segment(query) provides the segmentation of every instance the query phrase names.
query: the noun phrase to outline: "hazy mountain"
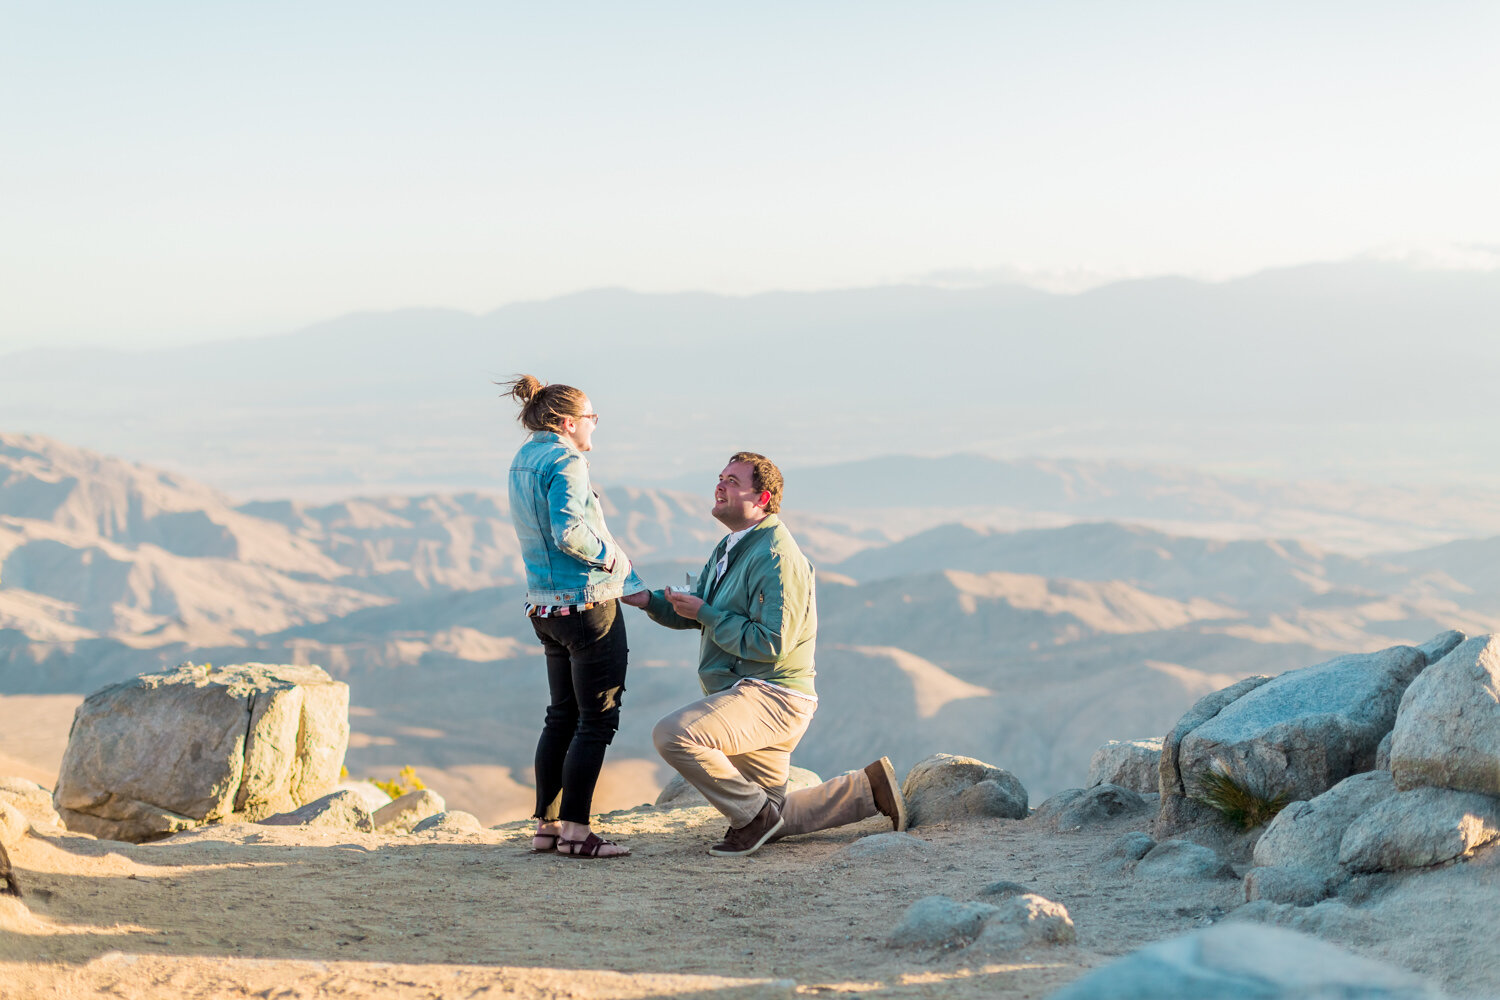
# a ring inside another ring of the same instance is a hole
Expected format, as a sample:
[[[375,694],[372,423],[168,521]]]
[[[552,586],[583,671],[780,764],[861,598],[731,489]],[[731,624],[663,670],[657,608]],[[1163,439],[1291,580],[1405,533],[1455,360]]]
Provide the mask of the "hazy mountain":
[[[1173,279],[1127,281],[1069,296],[1007,286],[971,289],[895,287],[740,297],[599,291],[509,306],[480,317],[435,309],[352,315],[280,336],[146,352],[34,351],[0,357],[0,426],[22,428],[192,473],[240,495],[271,497],[495,489],[518,436],[511,406],[499,400],[489,380],[523,370],[584,387],[603,415],[594,461],[605,486],[690,473],[707,484],[728,453],[750,446],[793,468],[893,453],[1068,454],[1184,465],[1207,463],[1302,479],[1310,472],[1409,482],[1489,477],[1500,436],[1500,403],[1486,391],[1452,391],[1435,407],[1432,388],[1450,373],[1482,387],[1500,372],[1500,273],[1424,271],[1392,263],[1362,261],[1282,269],[1219,284]],[[889,497],[917,484],[888,480],[878,486]],[[1134,517],[1134,513],[1094,510],[1095,517]],[[1005,502],[977,494],[974,505]]]

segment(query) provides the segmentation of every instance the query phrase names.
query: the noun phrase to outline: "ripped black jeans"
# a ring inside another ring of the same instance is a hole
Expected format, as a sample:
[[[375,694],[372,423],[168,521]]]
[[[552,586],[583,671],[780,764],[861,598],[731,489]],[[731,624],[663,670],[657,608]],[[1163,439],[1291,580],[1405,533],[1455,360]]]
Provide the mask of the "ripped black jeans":
[[[537,800],[535,818],[589,824],[592,798],[607,750],[618,727],[628,656],[625,623],[616,599],[582,612],[556,617],[530,619],[544,649],[551,697],[535,758]]]

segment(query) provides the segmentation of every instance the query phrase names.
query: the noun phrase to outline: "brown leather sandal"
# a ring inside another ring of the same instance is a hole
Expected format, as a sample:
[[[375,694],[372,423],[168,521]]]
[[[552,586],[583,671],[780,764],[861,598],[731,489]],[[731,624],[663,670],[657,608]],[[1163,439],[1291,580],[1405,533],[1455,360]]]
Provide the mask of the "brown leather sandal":
[[[557,854],[567,857],[605,860],[629,856],[630,852],[628,848],[616,854],[599,854],[601,847],[608,846],[622,846],[602,838],[591,832],[584,840],[580,841],[560,838],[557,843]]]
[[[533,835],[533,845],[529,853],[534,854],[547,854],[556,853],[558,849],[558,845],[561,840],[560,834],[537,833]],[[552,841],[551,846],[545,847],[536,847],[536,841],[548,838]]]

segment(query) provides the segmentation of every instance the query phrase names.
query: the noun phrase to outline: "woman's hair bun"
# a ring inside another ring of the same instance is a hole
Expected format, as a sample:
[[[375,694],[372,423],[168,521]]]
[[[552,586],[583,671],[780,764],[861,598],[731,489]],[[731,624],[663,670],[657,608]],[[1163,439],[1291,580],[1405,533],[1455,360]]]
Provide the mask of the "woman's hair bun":
[[[529,402],[544,386],[540,379],[532,375],[526,374],[517,376],[510,380],[500,383],[504,387],[508,387],[508,394],[523,405]]]

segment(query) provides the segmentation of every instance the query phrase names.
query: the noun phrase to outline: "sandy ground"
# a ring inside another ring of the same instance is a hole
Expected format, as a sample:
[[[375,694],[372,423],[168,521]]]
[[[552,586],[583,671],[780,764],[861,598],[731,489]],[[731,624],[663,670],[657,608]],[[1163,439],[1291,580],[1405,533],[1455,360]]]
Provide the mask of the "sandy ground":
[[[1148,880],[1100,866],[1099,854],[1120,832],[1146,827],[1147,817],[1123,818],[1080,833],[1056,834],[1044,822],[995,820],[917,828],[913,840],[863,840],[888,828],[881,820],[776,843],[750,859],[714,859],[703,852],[723,827],[713,810],[644,808],[606,815],[598,826],[635,849],[631,858],[595,862],[528,854],[529,831],[518,823],[472,835],[387,836],[230,824],[138,847],[73,835],[27,836],[11,852],[25,898],[0,897],[0,995],[23,997],[496,997],[545,998],[839,995],[882,997],[1040,997],[1109,959],[1220,919],[1243,899],[1239,881]],[[1467,864],[1378,884],[1330,936],[1355,950],[1423,972],[1457,995],[1500,995],[1492,928],[1493,901],[1500,893],[1500,851]],[[1078,945],[995,956],[888,949],[883,943],[908,904],[935,892],[966,900],[999,879],[1019,881],[1068,907],[1078,927]]]

